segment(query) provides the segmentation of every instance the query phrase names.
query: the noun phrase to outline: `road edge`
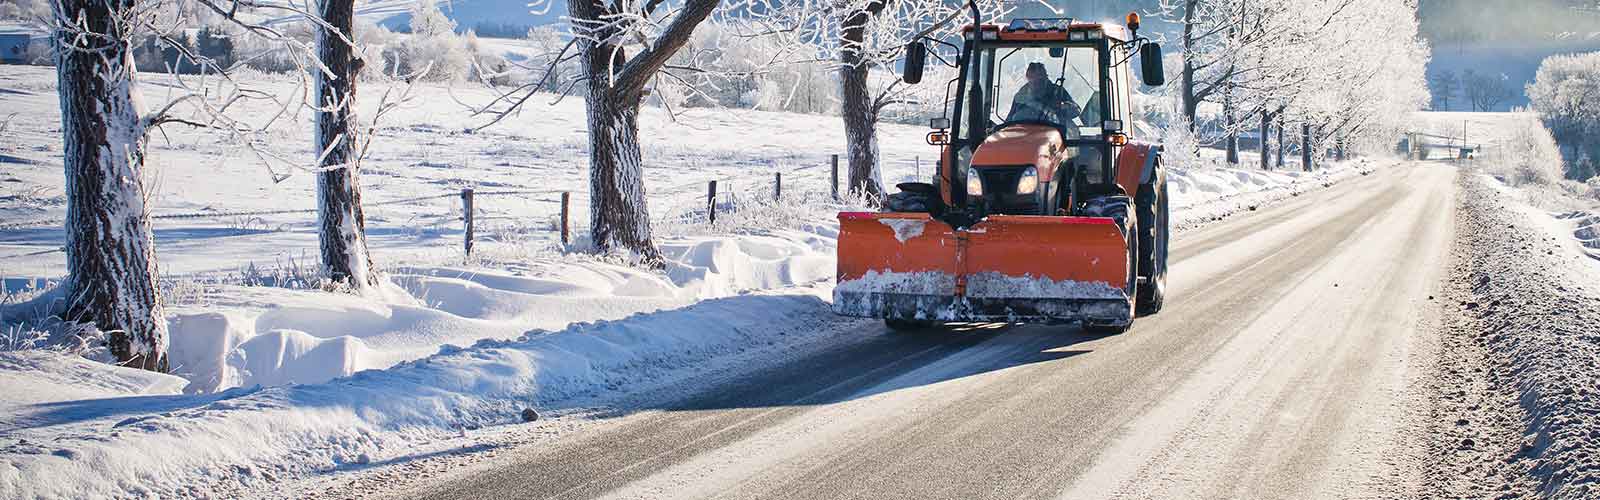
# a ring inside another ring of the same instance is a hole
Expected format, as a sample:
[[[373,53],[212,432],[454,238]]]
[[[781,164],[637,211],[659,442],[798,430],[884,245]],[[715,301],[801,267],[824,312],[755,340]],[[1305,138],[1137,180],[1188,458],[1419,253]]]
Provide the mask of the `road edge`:
[[[1428,489],[1420,496],[1446,498],[1512,498],[1519,497],[1594,498],[1600,495],[1600,431],[1600,384],[1594,361],[1600,358],[1600,336],[1581,325],[1600,325],[1600,281],[1586,258],[1541,226],[1543,213],[1533,210],[1474,171],[1463,171],[1458,180],[1456,233],[1450,259],[1451,276],[1446,283],[1438,363],[1432,381],[1432,417],[1426,425],[1427,450],[1434,461],[1426,469]]]

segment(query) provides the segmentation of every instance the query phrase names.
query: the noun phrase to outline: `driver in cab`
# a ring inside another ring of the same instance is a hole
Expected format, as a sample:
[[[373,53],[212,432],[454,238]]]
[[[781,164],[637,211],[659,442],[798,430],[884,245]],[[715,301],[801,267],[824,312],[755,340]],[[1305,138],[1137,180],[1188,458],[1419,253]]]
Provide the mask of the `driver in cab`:
[[[1027,81],[1017,92],[1013,99],[1011,108],[1007,117],[1007,121],[1044,121],[1058,124],[1073,129],[1072,120],[1080,116],[1081,110],[1066,89],[1049,79],[1045,65],[1040,62],[1030,62],[1026,68],[1025,75]]]

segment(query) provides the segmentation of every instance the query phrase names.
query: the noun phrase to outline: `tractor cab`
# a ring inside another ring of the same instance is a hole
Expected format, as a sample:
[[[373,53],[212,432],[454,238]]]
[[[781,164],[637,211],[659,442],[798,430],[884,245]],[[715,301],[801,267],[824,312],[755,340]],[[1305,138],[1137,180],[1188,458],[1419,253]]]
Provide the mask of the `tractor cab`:
[[[1079,215],[1084,201],[1098,194],[1134,194],[1141,168],[1119,169],[1131,119],[1132,60],[1136,48],[1142,47],[1143,81],[1151,86],[1163,83],[1160,48],[1136,38],[1137,15],[1130,15],[1130,27],[1063,19],[1016,19],[1003,26],[990,24],[967,26],[955,62],[960,74],[946,84],[948,114],[932,120],[929,143],[943,147],[938,174],[932,184],[944,206],[974,222],[988,215]],[[905,81],[920,81],[927,46],[913,42],[908,48]]]

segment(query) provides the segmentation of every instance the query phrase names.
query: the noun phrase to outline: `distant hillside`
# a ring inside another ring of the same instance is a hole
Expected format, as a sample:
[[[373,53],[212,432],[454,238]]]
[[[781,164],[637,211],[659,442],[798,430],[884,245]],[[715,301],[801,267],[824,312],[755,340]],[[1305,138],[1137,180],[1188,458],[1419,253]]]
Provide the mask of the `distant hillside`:
[[[1523,88],[1533,80],[1542,61],[1551,55],[1600,50],[1600,6],[1591,0],[1422,0],[1419,6],[1419,18],[1423,36],[1432,45],[1433,59],[1427,70],[1430,76],[1449,71],[1459,74],[1469,69],[1481,74],[1502,77],[1515,96],[1497,108],[1501,111],[1528,104]],[[1451,101],[1450,110],[1467,110],[1465,100],[1458,95]]]
[[[438,4],[441,11],[457,23],[457,31],[476,30],[480,36],[500,38],[519,38],[525,36],[529,28],[560,22],[567,11],[565,0],[549,0],[548,8],[538,14],[531,12],[528,6],[529,0],[440,0]],[[391,30],[409,31],[410,20],[409,7],[413,2],[407,0],[372,3],[369,8],[360,8],[363,16],[372,18]]]
[[[1419,6],[1419,19],[1424,36],[1437,46],[1488,42],[1533,45],[1545,43],[1569,43],[1586,40],[1600,40],[1600,5],[1592,0],[1421,0]]]

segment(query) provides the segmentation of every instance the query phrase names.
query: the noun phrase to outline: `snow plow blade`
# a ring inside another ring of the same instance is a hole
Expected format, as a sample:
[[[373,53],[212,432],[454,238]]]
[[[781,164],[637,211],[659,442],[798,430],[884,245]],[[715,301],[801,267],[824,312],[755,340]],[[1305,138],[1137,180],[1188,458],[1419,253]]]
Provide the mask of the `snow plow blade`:
[[[841,212],[833,309],[836,314],[859,317],[960,322],[1044,322],[1089,321],[1099,323],[1125,323],[1132,320],[1131,302],[1123,287],[1127,278],[1127,252],[1121,230],[1111,218],[1042,216],[994,216],[960,231],[923,213],[879,213]]]

